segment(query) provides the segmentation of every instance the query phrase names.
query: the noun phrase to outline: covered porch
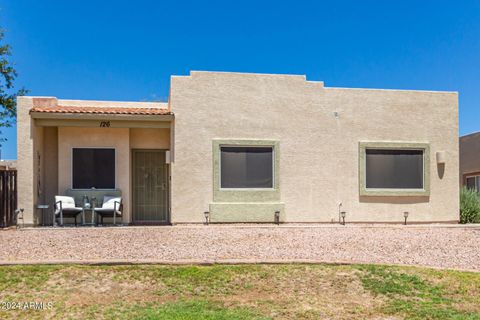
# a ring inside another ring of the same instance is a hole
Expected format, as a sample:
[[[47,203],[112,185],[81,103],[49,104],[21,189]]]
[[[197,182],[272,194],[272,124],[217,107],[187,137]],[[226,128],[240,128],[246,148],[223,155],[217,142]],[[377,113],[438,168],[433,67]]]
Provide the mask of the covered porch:
[[[54,98],[21,97],[19,101],[19,119],[18,123],[19,137],[19,166],[21,170],[19,181],[19,208],[24,208],[24,221],[26,225],[36,225],[73,224],[77,219],[77,225],[96,225],[100,220],[104,226],[115,222],[119,224],[170,224],[170,170],[173,122],[173,116],[167,103],[139,102],[120,102],[61,100]],[[73,198],[80,214],[72,215],[60,214],[62,204],[59,204],[59,196]],[[113,210],[119,215],[102,215],[99,209],[114,197],[115,201],[120,200]]]

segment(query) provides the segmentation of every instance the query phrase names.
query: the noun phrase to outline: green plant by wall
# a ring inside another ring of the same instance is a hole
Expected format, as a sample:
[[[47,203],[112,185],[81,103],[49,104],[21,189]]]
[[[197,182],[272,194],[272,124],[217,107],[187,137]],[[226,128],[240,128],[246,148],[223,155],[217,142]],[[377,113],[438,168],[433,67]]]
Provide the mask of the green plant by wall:
[[[474,190],[463,187],[460,192],[460,223],[480,223],[480,196],[478,192]]]

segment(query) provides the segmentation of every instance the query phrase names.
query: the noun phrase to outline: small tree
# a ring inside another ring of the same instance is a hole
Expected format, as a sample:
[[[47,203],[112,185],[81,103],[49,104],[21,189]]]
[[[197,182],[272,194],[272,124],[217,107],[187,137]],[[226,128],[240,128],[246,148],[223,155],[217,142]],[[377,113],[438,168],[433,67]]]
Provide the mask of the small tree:
[[[0,70],[1,74],[0,81],[0,146],[7,140],[2,135],[1,129],[5,127],[10,127],[16,122],[16,97],[27,94],[27,89],[22,88],[17,91],[14,88],[14,82],[17,76],[17,73],[9,59],[11,55],[11,47],[7,44],[4,43],[4,33],[2,29],[0,29]]]

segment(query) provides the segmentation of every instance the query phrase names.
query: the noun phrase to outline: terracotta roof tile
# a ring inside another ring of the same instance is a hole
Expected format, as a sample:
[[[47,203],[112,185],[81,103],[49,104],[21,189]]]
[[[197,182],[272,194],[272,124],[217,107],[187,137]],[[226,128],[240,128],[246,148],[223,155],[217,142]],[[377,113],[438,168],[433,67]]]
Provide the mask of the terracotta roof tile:
[[[162,108],[148,108],[112,107],[107,107],[73,106],[57,106],[55,107],[35,107],[30,110],[30,112],[55,113],[76,113],[99,114],[120,114],[143,115],[167,115],[172,114],[168,109]]]

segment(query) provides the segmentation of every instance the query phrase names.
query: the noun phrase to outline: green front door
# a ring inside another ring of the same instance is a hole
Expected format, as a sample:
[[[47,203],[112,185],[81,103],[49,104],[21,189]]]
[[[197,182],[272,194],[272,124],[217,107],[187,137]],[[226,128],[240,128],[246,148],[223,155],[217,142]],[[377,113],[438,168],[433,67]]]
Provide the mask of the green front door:
[[[133,223],[138,224],[165,224],[169,223],[168,208],[168,166],[166,163],[166,156],[165,151],[157,150],[132,150],[133,178]]]

